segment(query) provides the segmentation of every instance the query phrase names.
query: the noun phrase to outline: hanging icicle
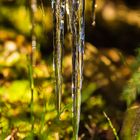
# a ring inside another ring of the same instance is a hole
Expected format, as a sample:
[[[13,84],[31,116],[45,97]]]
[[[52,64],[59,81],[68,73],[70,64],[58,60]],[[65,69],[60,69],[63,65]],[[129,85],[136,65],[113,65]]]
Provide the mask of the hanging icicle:
[[[61,0],[61,4],[60,7],[61,5],[60,10],[60,42],[62,50],[62,55],[63,55],[64,41],[64,24],[65,18],[64,20],[65,16],[65,2],[66,4],[65,0]],[[62,65],[62,60],[61,63]]]
[[[55,62],[55,58],[56,54],[55,56],[56,52],[55,50],[56,44],[56,40],[55,42],[56,38],[56,0],[53,0],[51,1],[53,13],[53,69],[55,72],[55,64],[56,66]]]
[[[36,38],[35,27],[36,23],[35,18],[35,14],[37,10],[37,1],[35,0],[31,0],[31,23],[32,23],[31,27],[32,25],[31,30],[31,36],[32,42],[31,57],[31,61],[32,65],[35,65],[35,52],[37,43],[36,42]]]
[[[62,58],[64,42],[64,23],[65,7],[65,0],[52,0],[53,17],[54,29],[53,34],[53,38],[54,54],[54,62],[55,76],[56,90],[55,88],[56,92],[56,97],[57,95],[56,101],[56,105],[58,113],[58,115],[59,115],[61,107],[61,103],[62,87]]]
[[[65,4],[66,10],[66,15],[67,25],[67,29],[70,33],[72,29],[70,28],[72,28],[71,25],[71,20],[72,20],[71,16],[72,12],[71,14],[72,10],[71,12],[72,8],[71,9],[72,4],[72,1],[70,0],[66,0],[66,6]]]
[[[31,129],[32,132],[34,128],[34,117],[33,113],[34,107],[33,109],[34,94],[34,84],[33,71],[33,67],[35,64],[35,57],[36,43],[37,45],[36,40],[35,25],[36,23],[35,16],[37,9],[37,2],[36,0],[32,0],[30,1],[31,11],[31,40],[32,44],[30,56],[29,72],[30,78],[29,76],[30,82],[31,98],[30,104],[31,114],[31,124],[32,122],[31,126],[32,124]]]
[[[96,0],[92,0],[92,25],[95,26],[96,22],[96,11],[97,5]]]
[[[62,89],[62,55],[64,43],[64,22],[65,8],[66,10],[66,15],[67,25],[68,31],[70,31],[72,35],[72,86],[73,112],[73,125],[74,139],[77,140],[78,138],[78,134],[80,118],[81,95],[81,94],[83,75],[83,57],[84,51],[85,31],[85,18],[84,14],[85,6],[85,0],[52,0],[53,18],[54,27],[53,34],[54,55],[54,61],[55,77],[56,85],[57,105],[57,109],[59,114],[60,112],[60,108]]]
[[[74,139],[77,140],[78,138],[78,134],[80,118],[80,114],[81,98],[82,79],[83,67],[83,59],[84,49],[84,45],[85,31],[84,33],[85,27],[85,21],[84,17],[85,1],[83,0],[73,0],[72,3],[72,13],[71,17],[72,35],[72,47],[73,45],[72,52],[72,71],[73,69],[72,76],[72,90],[73,108],[73,123]]]

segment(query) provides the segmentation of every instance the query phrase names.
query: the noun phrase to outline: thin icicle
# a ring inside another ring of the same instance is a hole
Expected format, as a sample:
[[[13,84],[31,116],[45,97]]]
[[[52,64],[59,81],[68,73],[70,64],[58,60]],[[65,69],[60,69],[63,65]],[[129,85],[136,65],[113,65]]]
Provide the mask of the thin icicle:
[[[65,4],[66,10],[66,18],[67,28],[68,32],[70,29],[70,25],[69,22],[70,24],[69,18],[70,20],[69,16],[70,12],[69,5],[70,7],[69,2],[69,0],[66,0],[66,4],[65,2],[66,6]]]
[[[78,53],[78,34],[79,36],[78,28],[79,30],[78,23],[79,25],[78,19],[79,21],[78,11],[79,1],[77,0],[73,0],[72,3],[72,15],[71,19],[72,33],[72,48],[73,46],[72,55],[72,71],[73,69],[72,74],[72,90],[73,106],[73,129],[74,135],[73,135],[75,140],[78,138],[79,118],[79,112],[78,107],[80,106],[76,103],[79,103],[77,102],[79,98],[78,99],[79,94],[77,89],[79,89],[77,84],[78,78],[77,80],[78,76],[78,70],[77,72],[78,64],[78,57],[77,59]]]
[[[65,14],[65,0],[61,0],[61,4],[60,7],[61,5],[60,10],[60,42],[62,50],[62,54],[63,53],[64,43],[64,26],[65,18],[64,20],[65,16],[64,18]],[[61,62],[62,64],[62,61]]]
[[[56,0],[52,0],[51,2],[53,13],[53,51],[54,49],[53,54],[53,69],[55,72],[55,57],[56,51],[55,50],[56,44],[56,40],[55,42],[56,38]]]
[[[97,5],[96,0],[93,0],[92,5],[92,25],[95,26],[96,22],[96,11]]]
[[[31,38],[32,44],[30,56],[29,72],[30,78],[29,77],[30,81],[31,99],[30,103],[31,115],[31,124],[32,122],[31,126],[32,124],[31,129],[32,132],[34,128],[34,117],[33,113],[34,107],[33,109],[34,94],[34,84],[33,71],[33,67],[35,64],[35,53],[37,41],[36,43],[35,25],[36,23],[35,17],[35,14],[37,10],[37,2],[36,0],[32,0],[30,1],[31,9]]]
[[[85,21],[84,17],[85,1],[83,0],[73,0],[72,3],[72,14],[71,18],[72,34],[72,43],[73,47],[72,54],[72,71],[73,69],[72,76],[72,89],[73,107],[73,121],[74,139],[77,140],[78,138],[78,134],[80,118],[80,114],[81,98],[82,79],[83,67],[83,62],[84,44],[85,33],[84,30],[85,26],[84,21]]]
[[[31,20],[32,24],[31,31],[32,42],[31,57],[31,61],[32,65],[35,65],[35,60],[36,62],[35,58],[35,54],[37,42],[36,39],[35,27],[36,23],[35,18],[35,14],[37,10],[37,1],[35,0],[31,0]]]
[[[71,32],[72,29],[71,24],[71,18],[72,20],[71,16],[72,12],[71,14],[72,10],[71,12],[72,8],[71,9],[72,4],[72,1],[70,0],[66,0],[66,7],[65,5],[66,9],[66,14],[67,26],[67,30]]]
[[[53,37],[54,53],[54,63],[55,73],[56,95],[57,96],[56,101],[56,105],[58,113],[58,114],[60,113],[61,105],[62,86],[62,57],[64,42],[64,23],[65,7],[65,0],[52,0],[53,16],[54,29],[53,33]]]

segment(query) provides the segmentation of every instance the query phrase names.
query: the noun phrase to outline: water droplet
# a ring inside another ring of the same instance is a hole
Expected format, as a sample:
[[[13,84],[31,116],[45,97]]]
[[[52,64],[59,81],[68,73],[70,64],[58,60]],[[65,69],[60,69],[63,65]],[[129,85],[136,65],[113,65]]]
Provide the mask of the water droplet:
[[[92,25],[95,26],[96,24],[96,11],[97,5],[96,0],[93,0],[92,5]]]

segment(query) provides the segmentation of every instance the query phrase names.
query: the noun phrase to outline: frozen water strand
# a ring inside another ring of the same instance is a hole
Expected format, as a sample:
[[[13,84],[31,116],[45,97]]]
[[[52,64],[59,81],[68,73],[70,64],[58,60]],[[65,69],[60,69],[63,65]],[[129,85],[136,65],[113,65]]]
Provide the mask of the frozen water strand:
[[[64,42],[64,23],[65,7],[65,1],[63,0],[52,0],[53,16],[54,29],[53,33],[53,37],[54,53],[54,60],[55,76],[55,84],[56,90],[55,88],[56,96],[56,105],[58,113],[59,116],[61,108],[61,103],[62,87],[62,57]]]
[[[37,10],[37,1],[35,0],[31,0],[31,38],[32,42],[31,55],[31,61],[32,65],[35,65],[35,60],[36,62],[35,58],[35,54],[37,43],[36,38],[35,27],[36,25],[35,14]]]
[[[71,18],[72,36],[72,47],[73,45],[72,52],[72,71],[73,69],[72,76],[72,89],[73,107],[73,111],[72,109],[73,115],[73,121],[74,139],[77,140],[78,138],[78,134],[80,118],[80,114],[81,98],[82,79],[83,63],[84,44],[84,39],[85,31],[84,33],[85,26],[84,21],[85,21],[84,17],[85,1],[83,0],[73,0],[72,3],[72,13]]]
[[[95,26],[96,22],[96,11],[97,5],[96,0],[92,0],[92,25]]]
[[[56,38],[56,0],[52,0],[51,2],[53,14],[53,69],[55,72],[55,57],[56,51],[55,50],[56,44],[56,40],[55,42]]]
[[[79,80],[78,82],[79,86],[78,86],[81,91],[82,87],[83,73],[83,59],[84,51],[85,37],[85,0],[80,0],[80,5],[79,18],[80,16],[79,21],[79,42],[78,55],[78,59],[79,63],[78,61],[79,66],[78,68],[79,72],[78,73],[80,78],[77,80]]]
[[[68,32],[70,30],[69,17],[70,12],[69,5],[69,0],[66,0],[66,4],[65,2],[66,6],[65,4],[66,10],[66,18],[67,28]]]
[[[72,71],[73,69],[72,74],[72,90],[73,106],[72,110],[73,116],[72,115],[73,119],[73,125],[74,139],[77,139],[78,137],[79,118],[78,114],[79,116],[77,101],[78,97],[77,90],[77,73],[78,61],[77,57],[78,55],[77,51],[78,47],[78,28],[79,30],[78,23],[78,19],[79,19],[78,15],[78,11],[79,1],[77,0],[73,0],[72,3],[72,17],[71,21],[72,31],[72,48],[73,46],[72,51]]]
[[[79,43],[78,45],[78,39],[79,31],[78,33],[79,27],[79,21],[78,23],[79,18],[78,11],[79,1],[77,0],[73,0],[72,3],[72,7],[71,5],[72,10],[70,11],[72,11],[71,18],[71,24],[72,40],[72,96],[73,102],[72,113],[73,129],[74,135],[74,139],[77,139],[78,135],[79,116],[77,115],[79,115],[77,103],[77,96],[78,98],[77,91],[78,86],[77,83],[77,77],[78,79],[77,75],[78,61],[77,57],[78,55],[78,51],[77,51]]]
[[[63,55],[64,41],[64,28],[65,18],[64,20],[65,16],[65,0],[61,0],[61,4],[60,7],[61,5],[60,10],[60,42],[62,50],[62,55]]]
[[[59,114],[60,112],[60,108],[62,89],[62,55],[64,43],[64,21],[65,9],[66,7],[67,17],[67,22],[68,28],[72,35],[72,87],[73,107],[73,121],[74,139],[76,140],[78,139],[78,135],[80,116],[81,96],[82,82],[83,76],[82,78],[83,70],[83,56],[84,52],[85,28],[85,19],[84,14],[85,4],[85,0],[52,0],[53,17],[54,27],[53,35],[54,55],[54,59],[55,77],[56,85],[57,105],[57,109]]]
[[[72,10],[71,12],[72,8],[71,9],[72,4],[72,1],[70,0],[66,0],[66,4],[65,2],[66,6],[65,5],[66,9],[66,18],[67,22],[66,20],[67,24],[67,30],[71,32],[71,18],[72,20],[71,16],[72,12],[71,14]]]
[[[31,8],[30,11],[31,9],[31,44],[32,42],[31,47],[30,58],[29,71],[30,79],[29,77],[30,81],[31,99],[30,103],[31,117],[31,131],[33,131],[34,127],[34,114],[33,116],[34,108],[33,102],[34,100],[34,84],[33,71],[33,67],[35,64],[35,52],[37,43],[36,38],[35,28],[36,24],[35,16],[37,9],[37,1],[35,0],[30,0],[30,4]]]

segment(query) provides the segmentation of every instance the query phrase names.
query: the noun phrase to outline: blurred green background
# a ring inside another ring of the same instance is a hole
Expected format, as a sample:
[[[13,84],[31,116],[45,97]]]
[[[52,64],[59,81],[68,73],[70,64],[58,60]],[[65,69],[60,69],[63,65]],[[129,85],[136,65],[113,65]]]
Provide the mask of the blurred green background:
[[[28,59],[31,49],[31,27],[30,6],[29,1],[23,0],[0,0],[0,139],[5,139],[10,137],[16,140],[25,139],[58,140],[58,134],[61,140],[70,140],[72,137],[71,112],[71,105],[72,101],[71,96],[71,75],[72,71],[71,58],[71,48],[70,35],[65,29],[65,43],[63,61],[63,89],[62,104],[63,110],[61,116],[61,121],[57,120],[55,104],[53,61],[53,33],[52,35],[53,24],[51,4],[51,1],[43,0],[38,0],[38,9],[35,16],[36,23],[35,30],[37,37],[37,49],[35,53],[36,60],[36,64],[33,68],[34,72],[35,85],[34,100],[34,121],[35,123],[34,134],[31,133],[31,125],[30,100],[31,96],[28,69],[29,63]],[[85,14],[86,20],[85,33],[84,76],[82,94],[81,117],[79,135],[79,139],[86,140],[111,140],[115,139],[113,132],[106,118],[103,114],[103,110],[107,114],[117,132],[119,137],[125,138],[124,133],[131,133],[124,129],[125,121],[124,122],[126,109],[132,106],[139,106],[139,86],[140,88],[139,79],[139,59],[140,53],[139,49],[140,45],[140,1],[128,0],[97,0],[96,19],[96,26],[92,26],[92,0],[86,0],[86,9]],[[131,135],[135,138],[135,133]],[[130,118],[133,122],[132,117]]]

